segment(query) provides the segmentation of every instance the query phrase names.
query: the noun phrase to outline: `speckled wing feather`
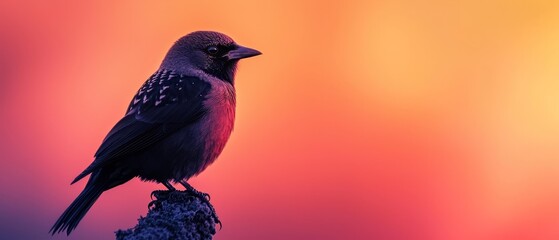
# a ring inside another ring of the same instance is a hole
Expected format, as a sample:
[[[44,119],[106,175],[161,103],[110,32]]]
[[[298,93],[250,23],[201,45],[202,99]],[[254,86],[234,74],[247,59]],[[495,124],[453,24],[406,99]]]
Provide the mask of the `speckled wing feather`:
[[[113,128],[106,137],[95,155],[96,158],[91,165],[82,172],[72,183],[78,181],[92,172],[110,162],[115,161],[122,157],[145,149],[180,129],[198,120],[205,112],[203,103],[212,85],[196,77],[179,75],[167,70],[159,70],[147,80],[139,90],[131,102],[126,114]]]

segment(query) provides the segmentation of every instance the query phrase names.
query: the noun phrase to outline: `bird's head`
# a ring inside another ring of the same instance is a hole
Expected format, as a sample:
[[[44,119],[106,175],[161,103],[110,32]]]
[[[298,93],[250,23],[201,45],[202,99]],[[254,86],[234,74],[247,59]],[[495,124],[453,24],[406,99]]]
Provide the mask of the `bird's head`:
[[[236,44],[231,38],[224,34],[210,31],[198,31],[189,34],[179,39],[170,49],[162,63],[162,67],[171,70],[177,71],[183,74],[188,74],[194,71],[200,70],[208,74],[228,82],[233,83],[236,67],[238,60],[262,54],[259,51]]]

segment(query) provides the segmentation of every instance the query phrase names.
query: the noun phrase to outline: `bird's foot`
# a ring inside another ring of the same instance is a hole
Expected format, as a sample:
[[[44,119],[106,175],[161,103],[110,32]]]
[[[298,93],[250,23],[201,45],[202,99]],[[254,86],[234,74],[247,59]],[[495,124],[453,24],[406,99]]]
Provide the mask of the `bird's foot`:
[[[171,190],[157,190],[153,191],[150,195],[150,197],[153,201],[155,196],[156,200],[164,196],[164,195],[168,195],[171,191],[172,192]]]
[[[148,208],[150,208],[155,205],[156,206],[158,200],[163,199],[161,198],[167,199],[169,194],[170,193],[177,190],[168,182],[170,181],[163,181],[161,182],[166,188],[167,186],[168,190],[157,190],[152,192],[150,196],[150,197],[152,200],[148,205]],[[154,195],[156,199],[157,200],[153,200]]]
[[[187,188],[189,187],[186,188],[187,192],[191,193],[191,194],[204,199],[204,201],[209,203],[209,202],[211,199],[210,195],[207,193],[202,192],[195,189],[191,186],[189,185],[187,185],[191,187]]]
[[[191,192],[192,194],[198,198],[204,203],[205,203],[210,210],[211,214],[213,219],[216,224],[219,224],[220,230],[222,229],[222,224],[218,216],[217,215],[216,211],[212,204],[210,203],[209,198],[209,194],[197,191],[195,192]]]
[[[181,181],[180,183],[184,186],[187,192],[201,200],[201,201],[207,205],[211,212],[214,222],[220,226],[220,229],[222,229],[222,224],[213,206],[210,202],[211,198],[209,194],[202,192],[201,192],[197,190],[185,181]]]
[[[148,204],[148,208],[150,208],[150,210],[152,206],[156,206],[157,207],[158,202],[163,199],[167,199],[169,194],[175,190],[154,190],[150,195],[150,197],[152,201]],[[155,196],[155,200],[154,198]]]

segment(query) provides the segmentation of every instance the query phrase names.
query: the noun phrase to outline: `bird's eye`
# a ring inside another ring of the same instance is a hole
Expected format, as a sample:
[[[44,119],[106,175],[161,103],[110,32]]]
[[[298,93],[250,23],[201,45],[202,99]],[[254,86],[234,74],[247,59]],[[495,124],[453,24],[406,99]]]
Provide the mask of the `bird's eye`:
[[[219,52],[219,48],[216,46],[211,46],[206,49],[206,50],[208,54],[213,55],[217,55]]]

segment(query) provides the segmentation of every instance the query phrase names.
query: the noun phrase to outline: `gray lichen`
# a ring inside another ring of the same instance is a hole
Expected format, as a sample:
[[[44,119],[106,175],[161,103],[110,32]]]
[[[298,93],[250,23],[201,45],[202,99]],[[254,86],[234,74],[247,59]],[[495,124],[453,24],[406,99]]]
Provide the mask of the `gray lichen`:
[[[116,233],[116,240],[163,240],[167,239],[182,240],[188,240],[211,239],[216,232],[215,226],[217,219],[213,212],[213,208],[208,201],[204,201],[198,196],[186,191],[157,191],[152,194],[157,198],[149,204],[149,210],[146,217],[140,217],[137,225],[133,228],[126,230],[118,230]]]

